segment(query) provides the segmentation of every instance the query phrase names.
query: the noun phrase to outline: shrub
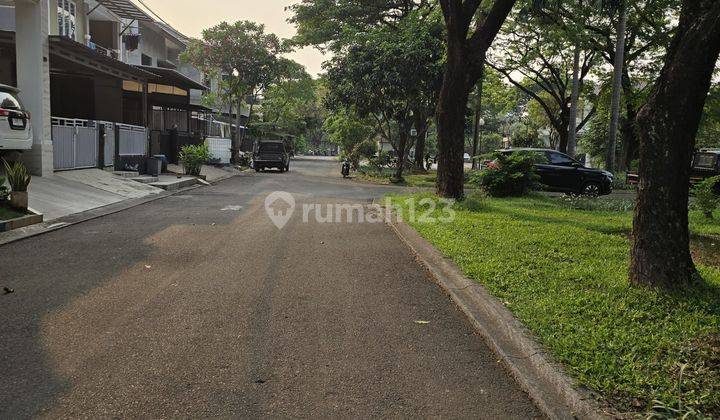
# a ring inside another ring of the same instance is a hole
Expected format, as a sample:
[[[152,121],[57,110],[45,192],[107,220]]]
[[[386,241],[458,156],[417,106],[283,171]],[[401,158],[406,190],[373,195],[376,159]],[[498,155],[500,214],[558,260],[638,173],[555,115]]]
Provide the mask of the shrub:
[[[25,166],[20,162],[8,163],[7,161],[3,161],[8,182],[13,192],[26,192],[31,180],[31,176]]]
[[[539,178],[535,172],[534,165],[536,161],[536,157],[528,153],[518,152],[507,155],[499,153],[494,154],[494,162],[489,168],[479,172],[478,171],[472,172],[469,176],[469,182],[484,188],[493,197],[521,196],[525,195],[536,186]]]
[[[707,218],[712,219],[714,210],[717,209],[720,204],[720,197],[716,193],[716,186],[720,181],[720,176],[716,176],[714,177],[708,178],[698,184],[693,188],[693,192],[695,199],[695,205]]]
[[[179,158],[185,170],[185,174],[196,176],[200,175],[200,172],[203,164],[207,162],[211,157],[209,149],[207,145],[203,144],[201,145],[187,145],[182,147],[180,153]]]
[[[245,167],[249,167],[251,164],[252,157],[250,153],[240,152],[239,151],[237,163],[240,166]]]

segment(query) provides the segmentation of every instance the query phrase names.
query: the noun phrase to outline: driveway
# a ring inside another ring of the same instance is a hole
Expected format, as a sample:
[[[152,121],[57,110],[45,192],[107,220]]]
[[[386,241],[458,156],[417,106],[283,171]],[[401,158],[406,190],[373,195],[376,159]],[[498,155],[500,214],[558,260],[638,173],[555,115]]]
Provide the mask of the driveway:
[[[298,208],[304,204],[367,203],[388,190],[341,180],[334,162],[294,161],[290,173],[250,173],[37,237],[0,247],[0,286],[12,286],[16,293],[0,296],[0,418],[133,417],[398,417],[537,418],[540,414],[481,339],[393,233],[384,224],[303,222],[302,212],[296,211],[283,229],[278,229],[266,215],[264,201],[269,192],[280,190],[293,193]]]

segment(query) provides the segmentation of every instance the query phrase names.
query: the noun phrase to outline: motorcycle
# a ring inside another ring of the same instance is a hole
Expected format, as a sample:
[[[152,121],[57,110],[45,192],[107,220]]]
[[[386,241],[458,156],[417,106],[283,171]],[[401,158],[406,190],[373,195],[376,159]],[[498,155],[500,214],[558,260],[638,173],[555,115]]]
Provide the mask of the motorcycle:
[[[345,160],[343,163],[341,171],[343,178],[349,178],[350,174],[351,166],[349,160]]]

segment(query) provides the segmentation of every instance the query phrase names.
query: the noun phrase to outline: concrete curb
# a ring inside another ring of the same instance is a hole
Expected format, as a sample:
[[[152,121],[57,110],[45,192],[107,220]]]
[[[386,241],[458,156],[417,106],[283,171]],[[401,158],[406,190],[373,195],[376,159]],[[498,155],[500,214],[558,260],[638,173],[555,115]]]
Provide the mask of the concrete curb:
[[[145,204],[199,188],[204,187],[204,185],[197,184],[188,187],[172,191],[163,192],[156,195],[127,200],[59,218],[39,224],[6,232],[0,235],[0,247],[19,241],[62,229],[78,224],[133,208]],[[232,175],[228,177],[216,180],[211,185],[229,179],[238,175]]]
[[[500,301],[493,296],[481,285],[465,276],[460,269],[452,261],[445,257],[417,232],[404,222],[399,222],[388,216],[386,220],[391,228],[416,256],[419,261],[428,269],[442,289],[449,295],[494,352],[501,358],[512,375],[541,411],[550,419],[602,419],[612,417],[608,413],[604,413],[592,394],[578,388],[573,380],[564,373],[562,367],[550,361],[540,345],[534,340],[529,332]]]

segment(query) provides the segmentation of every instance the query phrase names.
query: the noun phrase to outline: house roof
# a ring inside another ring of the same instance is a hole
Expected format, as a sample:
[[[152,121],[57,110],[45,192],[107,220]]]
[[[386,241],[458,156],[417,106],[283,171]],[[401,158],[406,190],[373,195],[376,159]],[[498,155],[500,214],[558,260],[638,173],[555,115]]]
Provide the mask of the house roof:
[[[141,21],[153,21],[153,19],[147,14],[129,0],[96,0],[101,4],[108,9],[122,18],[131,19]]]
[[[50,46],[50,52],[54,59],[59,58],[64,66],[82,68],[98,73],[108,74],[121,79],[139,81],[152,80],[157,78],[156,74],[134,66],[130,65],[99,52],[85,45],[66,37],[53,35],[49,36]],[[56,66],[53,59],[51,63],[52,68]]]
[[[175,86],[184,89],[209,90],[207,87],[172,69],[148,66],[136,65],[135,67],[139,69],[156,75],[159,79],[154,81],[154,83],[165,84]]]

